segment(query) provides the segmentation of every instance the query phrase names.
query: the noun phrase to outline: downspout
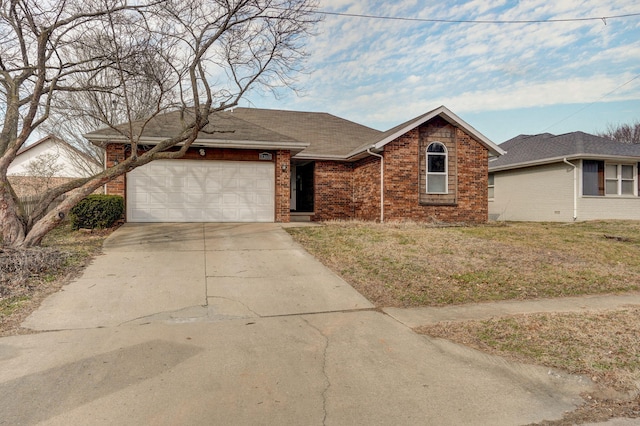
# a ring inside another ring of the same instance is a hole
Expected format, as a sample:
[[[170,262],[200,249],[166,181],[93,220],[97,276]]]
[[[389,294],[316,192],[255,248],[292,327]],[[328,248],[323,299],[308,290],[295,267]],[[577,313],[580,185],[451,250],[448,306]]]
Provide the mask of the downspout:
[[[573,220],[576,221],[577,219],[577,209],[578,211],[577,202],[578,202],[577,197],[578,199],[577,190],[577,166],[568,161],[565,157],[563,160],[564,164],[565,163],[572,167],[573,167],[573,184],[574,200]]]
[[[380,158],[380,223],[384,223],[384,157],[377,153],[372,152],[370,148],[368,148],[367,153],[373,156]]]

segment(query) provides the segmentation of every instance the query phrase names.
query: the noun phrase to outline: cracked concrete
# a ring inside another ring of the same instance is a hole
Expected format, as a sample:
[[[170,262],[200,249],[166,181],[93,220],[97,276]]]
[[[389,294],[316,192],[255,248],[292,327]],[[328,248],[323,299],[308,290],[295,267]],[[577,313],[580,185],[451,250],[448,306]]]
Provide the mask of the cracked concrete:
[[[159,424],[234,424],[238,425],[277,424],[331,425],[360,424],[516,425],[558,418],[581,402],[580,393],[591,388],[588,379],[542,368],[512,363],[447,342],[418,335],[390,316],[375,310],[362,296],[305,252],[276,224],[157,224],[124,226],[105,242],[105,254],[90,264],[84,275],[50,298],[22,324],[42,333],[0,338],[0,415],[0,424]]]

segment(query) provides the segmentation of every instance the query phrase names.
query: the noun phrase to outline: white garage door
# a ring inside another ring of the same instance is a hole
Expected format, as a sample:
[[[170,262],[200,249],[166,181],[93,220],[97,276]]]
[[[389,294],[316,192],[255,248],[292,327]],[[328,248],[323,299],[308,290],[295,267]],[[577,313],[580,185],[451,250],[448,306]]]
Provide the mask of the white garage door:
[[[182,160],[158,160],[137,168],[127,174],[127,220],[131,222],[274,222],[275,187],[275,170],[272,162],[212,161]]]

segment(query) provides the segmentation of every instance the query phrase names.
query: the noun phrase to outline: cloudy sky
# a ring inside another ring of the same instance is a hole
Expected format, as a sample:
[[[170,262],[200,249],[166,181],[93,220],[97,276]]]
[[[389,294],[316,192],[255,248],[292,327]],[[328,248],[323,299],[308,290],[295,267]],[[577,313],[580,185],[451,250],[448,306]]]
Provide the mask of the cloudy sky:
[[[299,84],[304,90],[302,97],[288,93],[279,99],[254,94],[242,106],[328,112],[380,130],[384,130],[444,104],[497,144],[519,134],[553,133],[558,134],[579,130],[593,133],[605,129],[609,124],[630,123],[640,119],[640,15],[618,19],[612,16],[640,13],[638,0],[524,0],[520,1],[490,0],[457,1],[409,0],[320,0],[320,11],[345,14],[427,19],[481,21],[550,20],[611,17],[607,19],[566,22],[514,24],[508,23],[440,23],[325,15],[309,45],[308,73],[300,78]]]

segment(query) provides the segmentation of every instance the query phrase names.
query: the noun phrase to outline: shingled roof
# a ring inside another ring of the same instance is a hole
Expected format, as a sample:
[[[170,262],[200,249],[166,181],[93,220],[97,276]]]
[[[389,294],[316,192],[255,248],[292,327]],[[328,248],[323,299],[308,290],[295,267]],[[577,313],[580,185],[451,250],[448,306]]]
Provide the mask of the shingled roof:
[[[502,154],[501,149],[446,108],[442,106],[391,129],[385,133],[326,113],[246,108],[236,108],[212,114],[209,125],[200,133],[193,146],[203,146],[237,148],[276,149],[289,149],[297,158],[320,159],[353,160],[367,155],[367,149],[380,150],[383,146],[399,136],[438,115],[455,125],[462,127],[489,149],[492,154]],[[174,111],[154,118],[147,123],[140,140],[141,143],[153,144],[173,135],[179,134],[185,121],[182,116],[189,113],[184,111]],[[110,142],[124,142],[128,141],[115,129],[102,129],[84,135],[91,141],[100,145]],[[140,121],[133,123],[134,129],[140,129],[144,122]]]
[[[555,135],[548,133],[533,135],[520,135],[499,145],[507,153],[489,163],[489,171],[498,171],[544,164],[548,164],[561,161],[582,158],[612,159],[633,158],[640,161],[640,145],[624,143],[582,132],[574,132],[560,135]]]

